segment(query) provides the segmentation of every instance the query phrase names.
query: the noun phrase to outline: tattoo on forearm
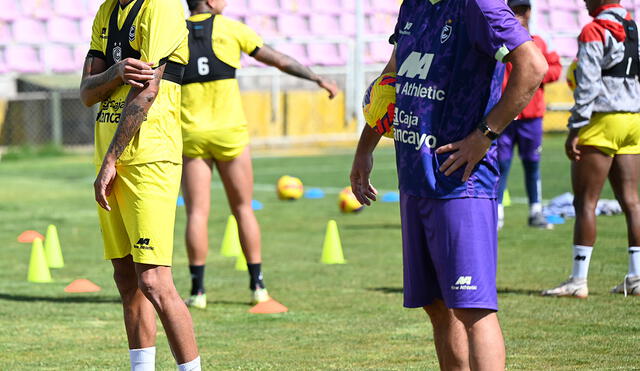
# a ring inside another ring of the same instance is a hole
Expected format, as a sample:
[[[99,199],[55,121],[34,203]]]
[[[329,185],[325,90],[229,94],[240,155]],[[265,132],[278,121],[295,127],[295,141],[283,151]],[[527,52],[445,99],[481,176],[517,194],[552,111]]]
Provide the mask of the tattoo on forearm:
[[[81,86],[81,90],[86,90],[93,91],[98,101],[102,101],[108,98],[112,92],[112,88],[105,85],[116,79],[117,71],[115,66],[111,67],[102,73],[94,75],[89,76],[83,79]],[[87,63],[88,66],[92,66],[91,65],[93,58],[88,58]],[[88,74],[85,69],[85,75],[89,75]]]
[[[282,71],[291,75],[313,81],[317,80],[317,75],[312,71],[308,68],[304,66],[294,59],[287,56],[285,60],[285,64],[282,69]]]

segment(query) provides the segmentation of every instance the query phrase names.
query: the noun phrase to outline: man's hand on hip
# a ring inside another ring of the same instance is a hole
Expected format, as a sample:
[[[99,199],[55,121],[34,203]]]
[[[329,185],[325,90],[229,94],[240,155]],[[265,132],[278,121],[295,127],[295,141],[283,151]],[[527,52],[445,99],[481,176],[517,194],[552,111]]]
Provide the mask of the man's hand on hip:
[[[440,167],[439,170],[447,176],[449,176],[464,165],[465,169],[462,180],[466,182],[469,178],[477,163],[484,157],[493,142],[478,130],[474,130],[471,134],[464,139],[460,141],[448,144],[438,148],[436,151],[437,154],[442,154],[454,151]]]

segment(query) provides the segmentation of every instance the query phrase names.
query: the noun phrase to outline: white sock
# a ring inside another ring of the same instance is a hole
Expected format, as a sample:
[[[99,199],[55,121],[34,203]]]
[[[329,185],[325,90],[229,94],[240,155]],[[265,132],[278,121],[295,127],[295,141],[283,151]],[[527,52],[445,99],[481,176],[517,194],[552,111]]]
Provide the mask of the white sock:
[[[582,278],[586,279],[588,274],[589,265],[593,248],[589,246],[573,245],[573,265],[572,278]]]
[[[504,206],[502,204],[498,204],[497,212],[498,218],[498,220],[504,220]]]
[[[539,203],[534,203],[530,205],[530,217],[543,212],[542,204],[538,202]]]
[[[137,349],[129,349],[131,366],[131,371],[155,371],[155,362],[156,346],[152,347]]]
[[[181,371],[201,371],[200,359],[199,355],[198,357],[191,361],[186,363],[180,364],[178,366],[178,370]]]
[[[629,261],[628,276],[640,276],[640,246],[634,246],[628,248],[629,254]]]

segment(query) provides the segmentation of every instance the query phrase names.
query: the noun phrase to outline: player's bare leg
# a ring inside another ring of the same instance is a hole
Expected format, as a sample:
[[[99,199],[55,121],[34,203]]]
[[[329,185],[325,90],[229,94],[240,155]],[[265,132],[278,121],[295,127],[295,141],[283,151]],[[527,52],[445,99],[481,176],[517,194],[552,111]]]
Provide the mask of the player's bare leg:
[[[210,188],[212,173],[212,159],[196,159],[183,156],[182,192],[184,197],[187,216],[186,241],[188,257],[190,265],[205,265],[208,252],[208,221],[210,209]]]
[[[155,310],[153,306],[138,287],[138,282],[134,263],[130,254],[126,257],[112,260],[112,264],[114,268],[114,280],[119,291],[122,300],[125,326],[129,347],[131,349],[141,349],[155,346],[156,338],[156,323]]]
[[[454,371],[462,371],[469,370],[469,353],[467,336],[465,328],[463,323],[455,317],[453,311],[445,306],[443,300],[435,300],[433,304],[424,307],[431,321],[433,329],[435,346],[441,370]]]
[[[574,227],[574,245],[594,246],[596,239],[596,220],[595,211],[601,192],[610,170],[613,160],[612,158],[604,154],[594,147],[586,146],[580,146],[581,156],[580,160],[572,162],[572,185],[574,193],[574,204],[576,215]]]
[[[260,228],[256,218],[252,207],[253,187],[253,173],[249,147],[247,147],[239,156],[229,161],[215,161],[225,189],[231,211],[237,220],[240,240],[243,252],[248,263],[253,264],[261,263],[261,243]]]
[[[629,246],[640,246],[640,201],[638,195],[638,185],[640,177],[640,155],[618,155],[614,158],[609,177],[614,192],[625,214],[627,223]]]
[[[468,339],[468,348],[470,369],[476,371],[497,371],[505,369],[505,362],[506,355],[504,341],[497,315],[495,311],[483,309],[454,309],[453,311],[456,318],[463,323]]]
[[[178,364],[189,362],[197,358],[198,353],[191,316],[186,306],[178,294],[173,281],[171,267],[135,263],[138,286],[142,292],[153,305],[163,325],[173,354]]]

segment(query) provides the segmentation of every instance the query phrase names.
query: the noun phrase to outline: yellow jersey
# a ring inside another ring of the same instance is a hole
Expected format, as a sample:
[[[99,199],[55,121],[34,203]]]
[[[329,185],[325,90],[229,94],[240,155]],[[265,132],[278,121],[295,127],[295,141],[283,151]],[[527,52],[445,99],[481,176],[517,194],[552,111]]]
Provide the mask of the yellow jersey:
[[[257,33],[243,23],[228,18],[221,15],[213,15],[209,13],[193,15],[188,20],[197,24],[204,23],[213,16],[210,39],[211,50],[194,50],[190,44],[190,52],[193,57],[191,63],[196,70],[195,75],[203,75],[200,81],[191,82],[187,79],[189,72],[188,65],[182,88],[181,121],[183,132],[214,132],[218,130],[247,125],[247,121],[243,111],[239,87],[235,75],[235,70],[240,68],[240,60],[242,53],[253,55],[264,43]],[[222,74],[216,74],[212,67],[214,62],[226,72]],[[195,37],[192,30],[191,38]]]
[[[178,81],[169,81],[167,71],[170,64],[186,65],[189,59],[188,42],[188,32],[182,15],[184,11],[180,0],[133,0],[123,7],[117,0],[105,0],[98,11],[93,24],[91,44],[89,56],[104,59],[109,65],[129,57],[136,58],[146,62],[152,62],[154,67],[167,63],[165,78],[161,81],[157,97],[140,129],[119,158],[117,165],[131,165],[162,161],[181,163],[182,141],[179,121],[180,87]],[[123,84],[112,92],[111,96],[100,103],[100,109],[96,119],[94,160],[97,166],[101,164],[116,131],[125,102],[131,87]]]

